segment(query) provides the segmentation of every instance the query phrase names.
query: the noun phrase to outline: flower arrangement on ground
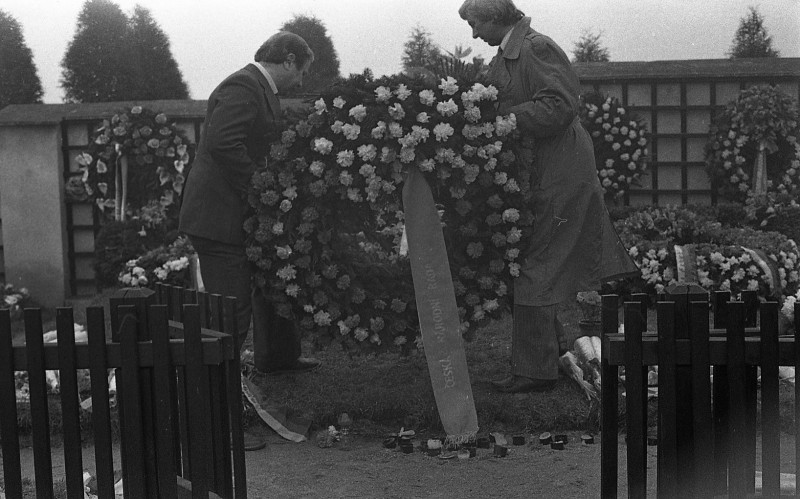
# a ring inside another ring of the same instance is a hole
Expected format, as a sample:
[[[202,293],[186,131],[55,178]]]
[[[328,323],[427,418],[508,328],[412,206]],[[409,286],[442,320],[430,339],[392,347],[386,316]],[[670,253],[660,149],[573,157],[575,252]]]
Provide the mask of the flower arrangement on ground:
[[[195,252],[188,239],[184,236],[180,236],[170,244],[153,249],[138,258],[130,260],[125,264],[125,268],[118,276],[119,283],[127,287],[154,287],[157,283],[161,283],[190,288],[192,287],[191,264],[191,259],[195,257]]]
[[[784,194],[796,194],[800,180],[800,144],[797,139],[800,134],[800,113],[797,102],[776,87],[763,85],[752,87],[742,92],[736,100],[728,104],[725,110],[717,118],[711,128],[711,135],[706,148],[706,160],[709,174],[720,194],[731,200],[745,202],[752,193],[755,174],[754,168],[758,155],[764,153],[766,164],[766,187],[768,191]]]
[[[142,207],[132,212],[130,216],[124,220],[103,220],[102,226],[95,239],[95,258],[94,267],[96,279],[103,285],[115,285],[118,281],[118,277],[127,262],[138,257],[175,239],[177,235],[177,218],[169,216],[169,207],[163,206],[159,201],[153,200]]]
[[[581,115],[582,123],[592,137],[599,179],[606,195],[606,200],[616,204],[620,203],[632,186],[639,186],[641,178],[646,172],[646,160],[648,153],[648,146],[647,132],[642,121],[635,117],[628,115],[617,98],[593,92],[582,96]]]
[[[409,262],[401,250],[403,228],[402,185],[407,168],[418,168],[426,176],[440,210],[463,332],[508,308],[510,280],[519,273],[520,244],[531,231],[532,217],[524,202],[529,180],[516,169],[515,157],[506,143],[517,127],[514,116],[498,116],[493,108],[498,90],[475,82],[460,82],[450,77],[435,83],[398,76],[378,80],[356,75],[323,93],[304,118],[292,125],[272,147],[267,169],[256,173],[249,199],[257,214],[244,224],[248,237],[248,255],[260,270],[256,279],[277,305],[279,315],[295,317],[304,329],[324,333],[342,343],[372,349],[411,344],[419,337]]]
[[[782,301],[784,297],[795,293],[800,285],[800,276],[797,265],[800,260],[800,251],[794,241],[779,233],[757,230],[747,227],[740,228],[724,227],[710,216],[688,215],[689,209],[672,207],[660,208],[650,207],[615,223],[622,240],[629,245],[629,252],[641,269],[641,282],[637,291],[655,295],[663,292],[666,287],[679,281],[677,260],[675,253],[675,245],[693,245],[698,283],[708,291],[730,291],[735,295],[745,290],[757,291],[760,297],[772,297]]]
[[[109,207],[113,213],[121,189],[127,193],[127,207],[134,212],[154,199],[166,206],[173,206],[178,201],[193,154],[193,146],[184,133],[163,113],[158,113],[139,106],[134,106],[102,121],[91,140],[87,150],[79,154],[76,159],[83,174],[82,178],[85,194],[103,211]],[[126,180],[117,171],[116,162],[120,157],[127,157],[129,163]]]

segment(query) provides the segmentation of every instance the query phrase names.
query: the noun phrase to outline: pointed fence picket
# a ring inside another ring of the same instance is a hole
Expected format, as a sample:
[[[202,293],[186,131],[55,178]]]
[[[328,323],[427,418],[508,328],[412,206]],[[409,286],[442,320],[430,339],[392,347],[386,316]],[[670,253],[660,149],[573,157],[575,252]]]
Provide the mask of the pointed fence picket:
[[[86,308],[87,342],[75,342],[72,308],[59,308],[56,312],[57,344],[44,344],[41,309],[24,310],[25,343],[12,342],[12,320],[7,310],[0,310],[0,409],[0,436],[5,497],[23,497],[23,471],[21,463],[14,371],[27,371],[30,390],[31,436],[34,460],[33,473],[37,498],[52,498],[54,494],[46,370],[60,371],[60,401],[63,425],[64,482],[68,497],[83,497],[84,488],[77,370],[88,369],[91,377],[92,422],[98,497],[114,497],[114,473],[112,421],[114,412],[119,417],[120,461],[125,496],[146,498],[199,497],[246,498],[246,482],[243,441],[240,360],[237,353],[235,299],[169,286],[161,286],[151,294],[126,290],[110,300],[112,330],[107,332],[103,306]],[[116,371],[118,407],[114,408],[109,403],[108,369]]]
[[[648,443],[647,404],[647,367],[658,365],[657,457],[656,480],[657,495],[661,497],[748,497],[755,492],[757,430],[761,434],[762,496],[780,497],[780,474],[779,365],[800,368],[800,358],[795,347],[800,331],[800,303],[795,307],[795,336],[778,336],[778,302],[760,302],[754,292],[744,292],[741,301],[730,301],[730,293],[718,292],[712,296],[714,327],[709,328],[709,296],[662,296],[656,305],[657,332],[647,332],[647,309],[638,297],[623,305],[624,334],[619,333],[618,296],[603,296],[601,367],[603,384],[602,402],[601,497],[618,497],[618,438],[619,367],[625,370],[625,420],[628,497],[642,498],[647,496],[646,447]],[[800,473],[800,438],[795,443],[795,471]],[[796,435],[800,428],[797,401],[795,407]],[[800,400],[800,387],[795,383],[795,401]],[[758,367],[761,371],[760,391],[757,378]]]

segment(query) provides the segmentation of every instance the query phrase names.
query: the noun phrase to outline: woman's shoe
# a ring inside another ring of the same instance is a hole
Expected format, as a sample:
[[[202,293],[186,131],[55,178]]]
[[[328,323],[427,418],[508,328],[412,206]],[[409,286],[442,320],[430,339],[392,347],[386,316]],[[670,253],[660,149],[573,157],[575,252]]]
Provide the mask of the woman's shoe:
[[[557,379],[534,379],[521,376],[513,376],[513,380],[509,384],[498,386],[496,387],[500,392],[507,393],[545,392],[551,390],[555,386]]]

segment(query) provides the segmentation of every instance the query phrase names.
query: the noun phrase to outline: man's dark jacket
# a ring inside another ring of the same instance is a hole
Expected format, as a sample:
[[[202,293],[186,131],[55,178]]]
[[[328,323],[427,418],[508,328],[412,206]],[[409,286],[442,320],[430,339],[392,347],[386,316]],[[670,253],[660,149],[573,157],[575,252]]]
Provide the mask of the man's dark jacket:
[[[224,80],[212,93],[208,100],[207,112],[196,156],[184,187],[179,226],[179,230],[191,236],[197,236],[229,244],[244,245],[245,236],[243,224],[250,212],[247,200],[247,195],[252,176],[256,169],[264,166],[271,136],[277,129],[276,120],[280,115],[280,103],[264,76],[254,64],[250,64]]]

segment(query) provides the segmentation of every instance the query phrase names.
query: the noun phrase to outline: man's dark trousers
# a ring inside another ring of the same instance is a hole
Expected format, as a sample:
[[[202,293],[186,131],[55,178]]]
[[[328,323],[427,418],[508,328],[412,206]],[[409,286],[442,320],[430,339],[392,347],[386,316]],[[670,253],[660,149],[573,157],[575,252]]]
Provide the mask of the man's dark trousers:
[[[268,371],[291,365],[301,354],[300,338],[294,323],[288,319],[278,317],[271,303],[267,301],[260,288],[253,290],[252,281],[253,268],[247,257],[244,246],[225,243],[195,236],[189,236],[191,242],[198,255],[202,280],[206,291],[224,296],[234,296],[237,300],[237,321],[239,337],[239,349],[252,343],[255,357],[254,361],[257,369]],[[252,317],[253,335],[249,336]]]

